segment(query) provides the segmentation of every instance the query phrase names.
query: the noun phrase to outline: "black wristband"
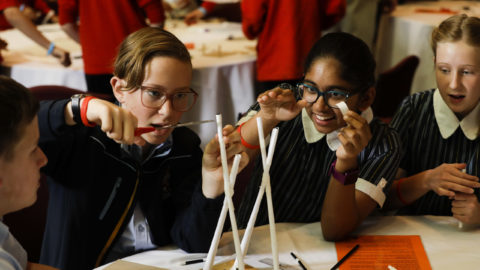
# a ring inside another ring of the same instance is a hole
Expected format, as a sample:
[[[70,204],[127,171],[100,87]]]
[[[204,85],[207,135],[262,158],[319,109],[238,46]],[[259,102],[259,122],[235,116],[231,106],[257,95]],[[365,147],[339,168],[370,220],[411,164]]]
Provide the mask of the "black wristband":
[[[73,115],[73,119],[76,124],[80,124],[82,123],[81,118],[81,109],[80,105],[81,103],[81,99],[85,97],[87,95],[83,94],[76,94],[71,97],[71,106]]]

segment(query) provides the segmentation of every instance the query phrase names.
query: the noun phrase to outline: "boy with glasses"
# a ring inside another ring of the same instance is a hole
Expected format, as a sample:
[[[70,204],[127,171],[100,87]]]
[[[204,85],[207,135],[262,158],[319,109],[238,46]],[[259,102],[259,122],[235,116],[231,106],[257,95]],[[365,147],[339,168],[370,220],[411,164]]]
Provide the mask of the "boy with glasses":
[[[197,95],[190,87],[192,72],[190,56],[183,43],[170,33],[160,29],[144,28],[128,36],[120,46],[111,83],[118,105],[90,97],[74,96],[72,100],[52,101],[42,104],[40,111],[41,134],[40,145],[51,161],[45,172],[51,177],[49,213],[41,261],[63,269],[91,269],[97,266],[135,253],[173,243],[188,252],[207,252],[223,202],[223,180],[217,139],[212,139],[206,146],[202,161],[202,153],[198,136],[187,128],[163,128],[179,122],[183,112],[188,111],[195,102]],[[231,126],[226,126],[223,130],[229,160],[243,149],[240,139]],[[153,131],[135,137],[136,127],[154,127]],[[245,153],[241,169],[248,160]]]

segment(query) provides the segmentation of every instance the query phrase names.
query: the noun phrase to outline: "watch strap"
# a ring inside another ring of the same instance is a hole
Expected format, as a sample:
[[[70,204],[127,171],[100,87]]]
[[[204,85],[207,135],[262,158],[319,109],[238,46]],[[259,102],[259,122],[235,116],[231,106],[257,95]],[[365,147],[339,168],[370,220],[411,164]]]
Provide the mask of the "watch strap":
[[[76,94],[71,97],[71,105],[73,117],[73,119],[76,124],[80,124],[82,123],[81,116],[81,99],[87,96],[84,94]]]
[[[335,169],[336,161],[336,159],[331,165],[329,172],[329,175],[333,176],[336,180],[340,182],[341,184],[346,185],[354,184],[358,178],[359,170],[358,168],[353,170],[350,170],[343,173],[339,172]]]

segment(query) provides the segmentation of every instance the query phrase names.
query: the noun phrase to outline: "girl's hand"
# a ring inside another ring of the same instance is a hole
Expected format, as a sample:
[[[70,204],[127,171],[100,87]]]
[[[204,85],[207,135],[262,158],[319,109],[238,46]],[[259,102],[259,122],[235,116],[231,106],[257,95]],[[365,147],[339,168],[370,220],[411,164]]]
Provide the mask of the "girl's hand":
[[[458,164],[460,163],[449,164],[445,163],[435,168],[426,171],[425,179],[425,183],[428,189],[432,190],[436,193],[441,196],[445,196],[454,197],[457,192],[468,194],[473,194],[473,188],[479,188],[480,184],[478,181],[478,177],[460,171],[466,167],[466,164]]]
[[[267,120],[282,121],[287,121],[292,119],[300,112],[302,108],[306,107],[308,103],[304,100],[296,101],[293,91],[288,89],[284,89],[277,87],[273,89],[260,94],[257,100],[261,108],[259,115],[263,119]]]
[[[223,171],[221,160],[220,147],[218,139],[218,135],[207,144],[203,155],[202,168],[202,191],[206,198],[215,198],[224,192]],[[248,156],[245,152],[245,148],[241,143],[240,134],[236,132],[234,126],[228,125],[223,128],[223,138],[225,145],[229,171],[230,171],[233,164],[234,157],[237,153],[242,155],[239,166],[238,171],[239,172],[248,164],[249,160]]]
[[[338,137],[342,145],[338,148],[336,152],[337,159],[340,163],[340,161],[350,162],[356,161],[357,157],[360,153],[368,144],[372,136],[369,125],[366,119],[365,119],[354,111],[349,110],[343,117],[343,118],[347,124],[347,126],[341,129]],[[338,167],[338,161],[337,164]]]
[[[480,225],[480,204],[476,195],[472,194],[456,193],[453,201],[452,202],[452,212],[454,217],[460,221],[466,224],[476,225]]]

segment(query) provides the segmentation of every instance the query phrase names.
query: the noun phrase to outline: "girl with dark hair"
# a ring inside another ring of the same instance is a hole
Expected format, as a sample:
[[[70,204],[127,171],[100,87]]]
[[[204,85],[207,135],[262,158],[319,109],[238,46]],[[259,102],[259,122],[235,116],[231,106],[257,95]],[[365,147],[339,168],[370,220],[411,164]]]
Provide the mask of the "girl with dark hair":
[[[239,133],[251,159],[258,155],[258,135],[255,119],[249,119],[254,115],[262,118],[265,135],[269,133],[276,125],[280,128],[274,156],[270,172],[275,218],[276,222],[310,222],[321,221],[324,238],[332,241],[344,238],[366,217],[377,207],[382,207],[391,181],[394,177],[400,160],[399,136],[390,128],[373,117],[370,106],[375,97],[374,80],[375,61],[366,44],[358,38],[346,33],[332,33],[326,35],[316,42],[308,54],[303,81],[296,86],[297,99],[293,90],[278,87],[261,94],[245,118],[240,120]],[[239,210],[239,221],[242,226],[246,226],[260,184],[262,172],[261,162],[257,160],[255,169]],[[268,220],[265,203],[258,213],[256,225],[266,224]],[[338,106],[339,101],[344,101],[350,110],[343,116]]]

